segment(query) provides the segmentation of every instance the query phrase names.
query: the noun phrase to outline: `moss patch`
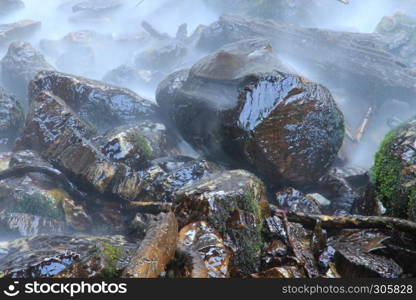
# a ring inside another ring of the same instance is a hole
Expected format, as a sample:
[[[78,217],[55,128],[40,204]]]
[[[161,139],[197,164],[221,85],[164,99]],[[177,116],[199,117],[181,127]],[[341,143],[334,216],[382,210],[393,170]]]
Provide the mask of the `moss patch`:
[[[22,198],[18,200],[15,206],[8,211],[18,213],[24,213],[59,220],[64,220],[64,213],[61,202],[48,196],[38,193],[32,195],[26,194]]]
[[[115,278],[119,277],[120,270],[117,267],[117,263],[122,257],[123,259],[123,251],[121,247],[118,247],[111,244],[105,241],[102,245],[102,249],[97,251],[101,252],[100,253],[104,260],[104,268],[103,268],[101,273],[103,277],[108,278]]]
[[[137,135],[136,138],[139,148],[140,153],[142,154],[145,159],[149,160],[151,159],[153,155],[153,151],[151,147],[145,138],[139,135]]]
[[[392,130],[384,139],[375,158],[375,164],[371,172],[372,180],[376,187],[377,196],[386,208],[390,216],[410,219],[415,221],[414,209],[416,201],[416,184],[405,184],[410,181],[402,174],[406,166],[404,166],[400,158],[395,153],[397,146],[395,142],[402,132],[403,128],[397,128],[399,129]]]
[[[214,225],[219,232],[224,236],[228,235],[238,250],[233,257],[234,262],[241,270],[244,274],[249,274],[257,271],[258,259],[262,249],[262,234],[261,234],[263,222],[262,221],[262,211],[255,192],[254,188],[250,187],[244,194],[228,195],[217,196],[215,200],[216,204],[216,208],[215,213],[209,216],[209,222]],[[253,224],[242,224],[240,221],[241,214],[247,215],[252,215],[253,219]]]

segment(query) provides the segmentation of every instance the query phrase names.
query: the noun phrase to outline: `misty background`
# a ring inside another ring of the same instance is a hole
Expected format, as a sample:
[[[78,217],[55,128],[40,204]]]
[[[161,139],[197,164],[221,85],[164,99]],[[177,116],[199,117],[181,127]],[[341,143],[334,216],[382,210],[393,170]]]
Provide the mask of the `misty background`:
[[[71,11],[74,3],[82,1],[66,0],[23,0],[26,8],[0,18],[2,24],[16,22],[20,20],[29,19],[42,22],[42,29],[27,40],[45,56],[46,60],[58,70],[103,81],[110,71],[123,65],[130,66],[146,65],[146,56],[140,54],[150,49],[170,44],[171,40],[162,40],[156,43],[148,37],[141,24],[145,21],[152,25],[159,32],[174,37],[180,26],[186,23],[189,37],[201,25],[208,25],[216,21],[223,14],[246,14],[262,18],[279,16],[281,8],[279,4],[305,3],[312,18],[306,19],[301,13],[295,12],[281,21],[301,26],[348,32],[373,33],[383,16],[390,16],[399,11],[412,16],[416,16],[416,4],[410,1],[390,0],[352,0],[346,5],[336,0],[322,0],[313,5],[307,0],[287,1],[289,0],[276,1],[276,6],[269,6],[266,15],[257,11],[250,11],[253,3],[259,3],[263,1],[207,0],[124,0],[120,8],[98,18],[84,18],[82,14]],[[374,153],[383,137],[390,129],[389,120],[395,120],[399,123],[413,116],[413,109],[398,96],[384,103],[372,119],[364,139],[353,151],[350,163],[368,168],[372,165]],[[356,99],[367,96],[356,92],[352,87],[340,84],[334,85],[327,81],[315,70],[310,70],[293,58],[282,57],[283,61],[303,76],[328,86],[345,115],[351,132],[355,131],[367,113],[366,99]],[[157,83],[170,72],[189,67],[206,54],[191,50],[186,56],[161,74],[154,82],[126,86],[144,97],[154,101]],[[65,56],[69,50],[64,47],[52,47],[72,32],[89,31],[92,37],[84,41],[89,47],[77,49],[78,53],[74,56]],[[144,67],[139,70],[142,77],[153,77],[152,73]],[[354,105],[361,102],[363,107],[352,107],[351,98],[355,98]],[[3,57],[7,51],[6,47],[0,54]],[[280,49],[275,49],[278,54]]]

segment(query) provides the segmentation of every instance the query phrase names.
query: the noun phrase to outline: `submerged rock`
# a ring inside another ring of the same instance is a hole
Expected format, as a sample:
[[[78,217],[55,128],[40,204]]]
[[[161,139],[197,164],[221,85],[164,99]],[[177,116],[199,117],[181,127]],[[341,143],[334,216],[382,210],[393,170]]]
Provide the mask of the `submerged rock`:
[[[12,91],[22,99],[27,99],[27,91],[29,82],[34,78],[39,71],[44,70],[52,70],[54,69],[45,59],[43,55],[32,47],[29,43],[22,41],[18,41],[11,43],[6,54],[1,61],[2,80],[6,88],[10,89]],[[25,100],[24,107],[27,108],[27,103]]]
[[[128,261],[128,260],[134,249],[135,245],[130,243],[122,236],[76,236],[45,235],[23,239],[18,239],[7,243],[5,249],[7,253],[2,259],[0,263],[0,278],[92,278],[96,277],[105,278],[117,278]]]
[[[29,95],[32,102],[42,91],[49,91],[64,100],[71,109],[78,113],[80,117],[96,126],[100,130],[104,130],[111,129],[115,127],[135,123],[136,125],[138,121],[153,120],[157,119],[156,106],[151,102],[142,98],[129,90],[106,84],[105,83],[58,72],[48,71],[44,71],[39,73],[29,86]]]
[[[176,125],[183,136],[190,144],[217,159],[223,155],[223,151],[231,156],[251,165],[260,173],[275,183],[282,180],[300,184],[310,183],[319,179],[329,168],[334,161],[343,139],[344,133],[343,117],[329,91],[321,85],[307,81],[296,75],[272,71],[278,64],[270,46],[262,41],[255,40],[230,46],[197,62],[187,74],[184,70],[173,74],[160,84],[157,93],[157,101],[165,115]]]
[[[372,173],[373,177],[372,179],[375,185],[377,197],[381,200],[387,211],[390,216],[406,218],[416,222],[416,147],[416,121],[412,120],[391,131],[385,138],[380,147],[375,159],[375,164]]]
[[[17,98],[0,87],[0,152],[10,150],[16,138],[19,134],[23,126],[24,122],[24,116],[22,107],[20,102]]]
[[[181,227],[195,221],[206,221],[216,229],[224,238],[225,245],[231,248],[233,253],[232,263],[237,274],[249,274],[258,269],[260,260],[260,253],[262,245],[262,238],[261,233],[264,219],[268,212],[268,205],[264,186],[258,178],[248,172],[240,170],[234,170],[212,175],[194,183],[186,185],[176,192],[173,208]]]

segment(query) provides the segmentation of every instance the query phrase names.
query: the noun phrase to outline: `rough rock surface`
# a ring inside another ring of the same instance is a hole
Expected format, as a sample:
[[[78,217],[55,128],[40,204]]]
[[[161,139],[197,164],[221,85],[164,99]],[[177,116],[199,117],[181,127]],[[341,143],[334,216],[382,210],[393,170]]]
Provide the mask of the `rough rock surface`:
[[[40,235],[40,236],[22,239],[18,239],[11,242],[2,242],[2,248],[7,254],[2,257],[0,264],[0,278],[91,278],[95,277],[106,278],[113,278],[119,275],[134,251],[135,245],[130,243],[122,236],[84,236]]]
[[[29,43],[22,41],[17,41],[12,43],[11,43],[6,54],[1,61],[2,80],[6,88],[12,91],[22,99],[27,99],[27,91],[29,82],[34,78],[39,71],[44,70],[52,70],[54,69],[45,59],[43,55],[32,47]],[[24,107],[27,108],[27,103],[25,100]]]
[[[276,183],[279,179],[299,184],[314,182],[325,173],[334,161],[343,139],[344,133],[343,116],[338,109],[330,92],[324,87],[293,74],[272,71],[278,64],[270,46],[262,41],[252,40],[227,47],[197,62],[188,73],[181,71],[173,74],[160,84],[157,93],[157,101],[165,115],[174,123],[187,141],[195,147],[216,158],[221,157],[223,151],[256,168],[259,173],[267,176],[270,181]]]
[[[233,262],[234,268],[233,273],[248,274],[258,269],[259,265],[259,259],[262,241],[261,232],[264,218],[268,213],[268,204],[265,193],[265,187],[259,179],[246,171],[234,170],[212,175],[194,183],[185,186],[178,190],[175,196],[173,208],[181,227],[195,221],[205,221],[212,226],[223,236],[225,244],[233,250]]]
[[[39,73],[34,80],[30,83],[29,90],[30,99],[34,99],[43,91],[50,91],[56,96],[62,98],[80,117],[96,126],[98,130],[104,130],[141,121],[157,119],[156,112],[156,106],[151,102],[142,98],[131,91],[97,81],[58,72],[50,71],[45,71]]]
[[[112,162],[88,140],[94,132],[90,125],[84,121],[60,98],[50,93],[42,92],[32,99],[32,106],[27,119],[25,128],[17,144],[16,149],[31,149],[39,153],[45,159],[51,162],[59,169],[84,186],[89,185],[101,193],[109,192],[123,199],[133,200],[140,193],[139,177],[134,173],[126,165]]]

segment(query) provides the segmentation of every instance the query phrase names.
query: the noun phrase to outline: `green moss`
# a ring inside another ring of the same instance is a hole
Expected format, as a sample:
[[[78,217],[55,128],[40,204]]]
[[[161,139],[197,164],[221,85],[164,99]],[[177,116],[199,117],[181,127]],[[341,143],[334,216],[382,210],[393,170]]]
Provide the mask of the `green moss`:
[[[139,150],[140,152],[144,157],[144,158],[148,160],[152,158],[153,155],[153,151],[151,147],[145,138],[139,135],[137,135],[136,138],[139,146]]]
[[[119,271],[117,267],[117,263],[123,256],[123,252],[121,247],[118,247],[111,244],[107,242],[106,242],[102,244],[102,248],[100,251],[102,256],[104,260],[104,267],[101,273],[103,277],[108,278],[115,278],[119,276]]]
[[[394,156],[395,144],[395,140],[403,128],[399,128],[394,130],[393,130],[385,137],[375,158],[375,163],[371,172],[372,180],[376,187],[377,196],[386,208],[389,215],[396,217],[412,219],[415,220],[414,215],[414,208],[416,201],[416,185],[405,185],[405,179],[402,173],[404,167],[399,157]]]
[[[16,205],[8,211],[18,213],[24,213],[59,220],[64,220],[64,213],[61,202],[48,196],[38,193],[31,195],[27,194],[17,201]]]
[[[262,248],[262,235],[261,233],[263,224],[262,219],[262,213],[254,188],[250,188],[243,194],[237,194],[231,197],[221,195],[215,199],[217,209],[215,210],[215,214],[211,215],[209,220],[223,236],[226,234],[231,238],[239,250],[234,256],[234,264],[239,266],[243,273],[249,274],[257,271],[257,266]],[[245,213],[250,213],[254,215],[255,226],[234,226],[228,223],[235,212]]]

